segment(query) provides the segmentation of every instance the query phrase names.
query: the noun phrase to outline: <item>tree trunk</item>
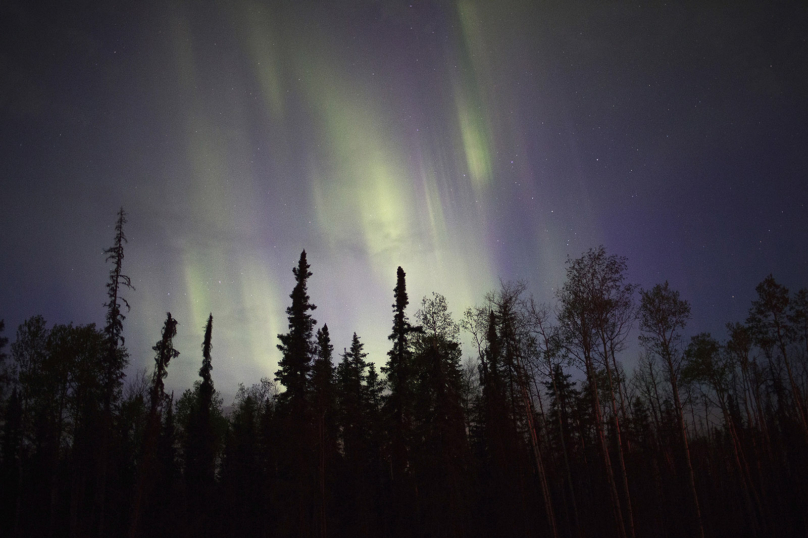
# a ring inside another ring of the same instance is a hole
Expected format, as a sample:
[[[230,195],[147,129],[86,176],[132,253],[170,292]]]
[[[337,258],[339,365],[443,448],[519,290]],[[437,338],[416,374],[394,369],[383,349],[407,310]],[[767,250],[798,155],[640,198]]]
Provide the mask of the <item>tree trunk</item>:
[[[629,538],[634,538],[635,534],[632,504],[624,458],[621,431],[613,384],[611,372],[611,369],[608,363],[608,355],[607,353],[605,363],[610,394],[613,419],[616,437],[618,458],[626,500],[626,507],[627,511],[629,528]],[[608,353],[606,349],[604,344],[604,350]]]
[[[576,530],[578,536],[581,537],[581,532],[574,487],[572,479],[571,471],[563,424],[563,414],[565,411],[564,403],[560,396],[557,385],[555,376],[551,365],[550,364],[551,379],[556,397],[559,398],[561,406],[559,410],[558,419],[561,442],[570,494],[571,499]]]
[[[687,433],[683,417],[683,413],[679,395],[678,386],[672,361],[669,357],[667,358],[675,406],[683,443],[688,471],[688,475],[697,525],[700,537],[704,538],[704,531],[699,501],[695,484],[695,480],[687,436]]]
[[[553,508],[541,454],[534,420],[532,407],[525,380],[526,373],[522,367],[520,359],[516,356],[517,375],[518,374],[517,380],[520,387],[530,434],[533,451],[544,499],[545,509],[546,514],[553,538],[558,536]]]
[[[597,385],[594,373],[591,357],[586,357],[586,363],[587,375],[590,381],[590,385],[593,395],[593,405],[595,416],[596,431],[598,436],[599,445],[605,468],[610,494],[611,506],[619,538],[626,538],[626,533],[613,471],[603,428],[603,422]]]

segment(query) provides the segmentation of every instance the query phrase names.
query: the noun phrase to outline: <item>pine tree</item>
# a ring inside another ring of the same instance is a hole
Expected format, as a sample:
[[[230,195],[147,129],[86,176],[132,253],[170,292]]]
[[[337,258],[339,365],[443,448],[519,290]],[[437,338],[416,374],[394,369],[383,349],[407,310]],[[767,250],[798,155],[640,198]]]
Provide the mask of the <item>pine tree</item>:
[[[211,420],[211,414],[215,389],[211,375],[212,367],[212,329],[213,319],[211,313],[206,324],[202,346],[203,361],[199,373],[201,379],[189,419],[185,450],[186,460],[186,480],[191,492],[201,493],[201,489],[210,487],[214,482],[215,449],[215,437]]]
[[[412,425],[412,354],[410,346],[410,334],[421,331],[419,327],[412,327],[405,312],[409,302],[406,287],[406,275],[402,268],[398,266],[393,308],[394,318],[392,331],[388,338],[393,342],[393,347],[388,353],[388,361],[383,370],[387,377],[389,392],[385,404],[385,418],[389,441],[390,463],[392,487],[393,519],[390,523],[396,534],[404,536],[410,534],[415,510],[414,488],[409,475],[411,467],[410,457]]]
[[[221,485],[226,503],[225,510],[228,515],[225,534],[231,536],[257,536],[261,527],[262,505],[262,476],[259,451],[260,447],[258,430],[260,422],[260,403],[256,398],[241,387],[236,397],[235,408],[230,423],[226,440],[222,469]],[[203,527],[199,532],[205,532]]]
[[[290,332],[277,335],[281,342],[277,347],[282,353],[282,358],[279,363],[280,368],[276,373],[276,380],[283,384],[286,390],[281,396],[280,401],[282,405],[287,406],[292,414],[299,415],[303,414],[307,406],[306,396],[309,384],[309,373],[314,352],[313,332],[316,322],[309,313],[317,308],[311,303],[307,291],[308,278],[312,276],[304,249],[301,253],[297,268],[293,268],[296,284],[290,296],[292,303],[286,310]]]
[[[177,322],[169,312],[163,327],[161,340],[156,343],[152,348],[155,352],[155,368],[152,375],[150,391],[150,403],[144,442],[143,459],[139,469],[137,483],[132,504],[132,515],[130,521],[129,534],[130,538],[134,538],[139,535],[142,514],[145,510],[150,499],[151,492],[159,467],[158,463],[157,447],[161,429],[163,409],[166,403],[166,397],[164,389],[164,380],[167,375],[167,368],[171,360],[181,354],[173,347],[173,339],[176,335]]]
[[[177,454],[177,435],[174,411],[174,393],[164,396],[162,422],[156,444],[155,459],[154,486],[152,490],[152,497],[147,502],[147,511],[149,515],[143,523],[144,530],[143,534],[149,536],[170,536],[176,534],[178,525],[177,510],[179,506],[177,485],[180,478],[180,471]]]
[[[507,388],[503,373],[501,341],[497,329],[497,317],[492,309],[488,315],[488,326],[485,336],[485,346],[480,367],[480,384],[482,388],[481,417],[481,460],[482,518],[486,525],[482,532],[487,535],[500,532],[505,536],[515,536],[525,533],[524,518],[518,503],[514,503],[511,497],[523,495],[520,472],[524,459],[518,433],[512,420],[507,398]]]
[[[167,375],[167,369],[171,359],[176,358],[181,353],[173,347],[173,339],[176,335],[177,321],[173,318],[169,311],[162,332],[162,338],[152,348],[155,352],[155,368],[152,377],[152,384],[150,394],[150,412],[153,416],[157,416],[161,413],[163,401],[165,397],[164,384],[164,380]]]
[[[557,537],[557,531],[553,506],[544,461],[539,444],[539,434],[535,419],[536,414],[528,381],[528,375],[525,365],[526,348],[530,340],[526,332],[525,326],[527,321],[521,296],[525,288],[525,283],[503,283],[499,293],[488,299],[495,306],[502,352],[502,360],[508,385],[508,400],[515,428],[519,431],[525,431],[530,441],[530,446],[537,472],[548,526],[553,537]]]
[[[209,517],[212,490],[215,480],[216,439],[212,421],[213,401],[215,390],[211,374],[212,370],[212,334],[213,318],[211,313],[205,325],[202,347],[202,364],[199,371],[201,381],[197,381],[192,396],[192,403],[187,420],[187,431],[184,439],[185,465],[185,481],[188,493],[188,505],[191,521],[205,528]]]
[[[546,424],[551,446],[555,443],[555,451],[560,450],[563,456],[570,503],[572,507],[573,517],[576,530],[580,531],[580,523],[575,488],[570,460],[570,454],[572,446],[571,409],[573,403],[579,396],[570,375],[565,373],[560,363],[553,363],[552,358],[547,356],[547,363],[551,367],[549,380],[543,384],[547,390],[550,401],[549,419]],[[545,353],[553,353],[550,349],[545,348]]]
[[[337,406],[334,368],[332,361],[333,351],[328,326],[324,325],[317,333],[317,357],[314,362],[311,377],[313,405],[317,426],[318,464],[318,507],[317,514],[319,534],[323,537],[327,536],[330,505],[328,493],[332,490],[334,484],[335,468],[338,459],[337,446]]]
[[[121,310],[123,306],[130,310],[129,302],[120,293],[122,287],[134,290],[129,276],[122,273],[122,266],[124,255],[124,244],[128,242],[122,226],[127,222],[124,209],[120,208],[115,227],[115,237],[113,246],[104,250],[107,262],[111,262],[113,266],[110,273],[107,285],[108,302],[103,305],[107,307],[106,322],[104,332],[107,337],[109,349],[105,359],[103,372],[105,392],[104,397],[104,412],[108,413],[115,400],[119,395],[128,355],[124,347],[123,324],[125,317]]]
[[[124,245],[127,241],[123,228],[126,222],[126,214],[122,206],[118,212],[113,246],[104,250],[106,261],[112,263],[107,286],[108,301],[104,305],[107,309],[104,332],[106,336],[108,349],[103,358],[102,369],[103,407],[99,449],[95,507],[97,520],[97,533],[102,538],[105,534],[106,486],[108,470],[109,447],[113,424],[113,406],[119,398],[125,367],[128,361],[128,356],[123,335],[123,322],[125,318],[122,312],[122,305],[129,309],[129,303],[120,293],[122,287],[134,290],[129,276],[122,273],[122,266],[124,255]]]
[[[342,359],[337,368],[337,376],[340,400],[340,427],[342,435],[343,451],[347,461],[359,463],[364,455],[366,430],[363,423],[364,419],[365,395],[364,384],[366,377],[367,364],[365,360],[367,354],[363,351],[364,345],[354,332],[351,343],[351,347],[342,354]]]
[[[468,533],[469,505],[468,501],[470,454],[465,428],[465,419],[461,396],[462,391],[461,382],[459,328],[453,321],[445,299],[441,294],[433,293],[432,299],[425,296],[415,318],[424,332],[415,334],[413,339],[414,405],[413,411],[415,439],[413,456],[419,490],[419,504],[421,508],[423,532],[434,536],[464,535]]]
[[[277,413],[283,435],[278,454],[278,485],[283,506],[279,508],[278,532],[307,535],[313,532],[316,510],[316,459],[316,434],[310,399],[310,374],[312,359],[315,354],[314,327],[316,323],[309,312],[317,308],[310,301],[307,291],[307,281],[311,274],[304,249],[301,254],[297,267],[293,269],[296,284],[290,296],[292,304],[286,309],[289,333],[277,335],[281,342],[277,347],[283,353],[275,379],[284,385],[286,390],[279,395]]]

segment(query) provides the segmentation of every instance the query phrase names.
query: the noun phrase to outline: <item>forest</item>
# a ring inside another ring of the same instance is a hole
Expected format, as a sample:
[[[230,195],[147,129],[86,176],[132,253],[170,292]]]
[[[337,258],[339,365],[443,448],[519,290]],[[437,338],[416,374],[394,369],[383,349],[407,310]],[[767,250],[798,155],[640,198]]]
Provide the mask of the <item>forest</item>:
[[[534,301],[523,282],[506,282],[455,320],[442,294],[434,293],[411,306],[401,266],[393,280],[389,351],[383,368],[368,360],[361,337],[354,332],[350,347],[337,355],[325,320],[318,320],[306,284],[313,273],[304,250],[293,270],[295,282],[287,307],[288,330],[277,337],[281,357],[276,375],[240,387],[232,406],[226,407],[212,380],[216,337],[213,313],[208,319],[198,349],[175,349],[177,320],[168,312],[162,327],[155,327],[154,364],[150,372],[126,378],[129,357],[123,337],[131,282],[124,265],[126,213],[119,210],[112,246],[104,250],[109,269],[104,326],[49,324],[39,315],[22,322],[13,338],[0,331],[0,535],[18,537],[194,536],[409,537],[747,537],[808,536],[808,289],[791,292],[769,275],[759,284],[745,320],[728,323],[724,341],[691,326],[690,303],[665,281],[645,290],[627,281],[627,260],[598,246],[567,262],[566,279],[550,305]],[[199,379],[175,399],[163,383],[178,352],[199,357]],[[630,371],[622,365],[629,348],[642,350]]]

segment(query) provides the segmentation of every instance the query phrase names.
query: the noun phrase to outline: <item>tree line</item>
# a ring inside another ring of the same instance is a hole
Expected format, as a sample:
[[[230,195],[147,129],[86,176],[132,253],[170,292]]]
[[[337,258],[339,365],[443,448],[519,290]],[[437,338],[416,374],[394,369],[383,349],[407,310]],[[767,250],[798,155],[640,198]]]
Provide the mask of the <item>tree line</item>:
[[[798,536],[808,535],[808,411],[804,396],[808,383],[808,290],[791,293],[770,275],[759,284],[746,321],[727,324],[726,340],[690,330],[690,304],[665,282],[644,290],[626,281],[626,259],[597,247],[567,262],[565,281],[551,305],[534,301],[523,283],[504,283],[456,321],[440,293],[423,298],[410,321],[405,271],[398,267],[393,295],[390,351],[380,372],[368,359],[360,336],[354,333],[349,347],[336,355],[327,324],[319,326],[307,287],[311,269],[304,250],[295,268],[287,332],[278,335],[281,357],[275,377],[240,387],[229,413],[213,383],[214,317],[207,318],[201,344],[199,379],[177,398],[165,391],[164,380],[179,351],[173,345],[178,321],[168,312],[155,345],[153,370],[125,379],[129,356],[122,333],[132,281],[123,273],[126,213],[118,211],[113,246],[104,250],[110,268],[104,326],[48,324],[37,315],[19,325],[14,343],[0,336],[0,418],[2,422],[0,473],[0,533],[4,536],[304,536],[308,537],[513,536],[581,537]],[[637,329],[641,353],[634,369],[626,372],[622,360]],[[460,333],[466,332],[472,349],[464,361]]]

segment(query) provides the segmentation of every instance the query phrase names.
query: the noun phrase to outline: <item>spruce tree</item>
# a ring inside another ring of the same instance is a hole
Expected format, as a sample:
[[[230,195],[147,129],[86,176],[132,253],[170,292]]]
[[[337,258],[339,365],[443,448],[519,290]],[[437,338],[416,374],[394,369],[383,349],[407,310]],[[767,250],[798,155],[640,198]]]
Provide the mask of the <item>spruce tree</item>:
[[[189,419],[185,450],[186,458],[186,480],[191,492],[200,493],[200,488],[210,487],[214,480],[215,448],[215,437],[211,417],[214,393],[215,389],[211,375],[212,367],[212,329],[213,319],[211,313],[206,324],[202,346],[203,361],[199,373],[201,379]]]
[[[482,389],[481,446],[482,517],[486,525],[483,531],[487,534],[501,533],[508,536],[525,535],[526,517],[520,503],[513,502],[513,497],[523,498],[526,492],[523,485],[522,467],[526,462],[523,444],[514,423],[508,398],[507,370],[503,358],[505,350],[497,329],[499,320],[492,309],[489,314],[483,355],[480,370],[480,382]]]
[[[393,347],[388,353],[388,362],[383,370],[387,377],[389,392],[385,404],[385,418],[389,441],[389,451],[392,486],[393,517],[391,523],[394,534],[403,536],[412,533],[411,527],[415,512],[414,486],[409,476],[412,427],[412,354],[410,344],[410,335],[421,330],[411,325],[406,314],[408,299],[406,288],[406,275],[402,268],[398,266],[393,308],[394,317],[392,331],[388,338],[393,342]]]
[[[364,425],[366,400],[365,385],[367,364],[365,360],[366,354],[363,350],[364,346],[355,332],[352,338],[351,348],[343,353],[342,360],[338,366],[337,373],[340,401],[340,427],[342,435],[343,452],[349,465],[361,464],[366,444],[367,429]]]
[[[113,246],[104,250],[106,261],[112,263],[107,286],[108,301],[104,305],[107,309],[104,332],[107,340],[107,353],[103,356],[102,371],[103,401],[102,420],[100,427],[100,436],[95,506],[97,521],[97,532],[99,536],[105,536],[106,485],[108,470],[109,447],[113,424],[113,406],[119,397],[128,356],[123,335],[123,322],[125,318],[121,307],[130,308],[127,300],[120,293],[122,287],[134,290],[129,276],[123,274],[122,265],[124,257],[124,245],[127,241],[123,227],[126,222],[126,214],[122,206],[118,211]]]
[[[122,226],[127,222],[124,209],[120,208],[115,227],[115,236],[113,246],[104,250],[106,261],[112,263],[107,286],[108,301],[104,305],[107,309],[104,332],[107,338],[108,346],[108,351],[105,357],[103,372],[104,388],[104,412],[108,413],[119,393],[127,362],[128,354],[124,348],[125,342],[123,335],[123,323],[125,316],[122,311],[122,307],[131,308],[128,302],[120,293],[122,287],[134,290],[129,276],[122,273],[122,266],[124,255],[124,244],[128,242]]]
[[[177,454],[177,445],[176,424],[174,412],[174,394],[164,396],[163,403],[162,423],[156,444],[155,459],[154,484],[151,497],[147,502],[148,506],[147,511],[149,515],[144,521],[142,534],[149,536],[170,536],[177,533],[177,508],[179,507],[177,486],[180,476]]]
[[[132,515],[130,521],[129,534],[130,538],[134,538],[139,535],[142,514],[147,506],[159,467],[158,454],[158,441],[161,433],[162,417],[162,411],[166,404],[166,397],[164,389],[164,380],[167,375],[167,368],[171,360],[181,354],[173,347],[173,339],[176,335],[177,322],[169,312],[163,327],[161,340],[156,343],[152,348],[155,352],[155,368],[153,372],[150,390],[150,402],[145,435],[142,462],[138,470],[137,483],[132,504]]]
[[[290,296],[292,303],[286,310],[289,332],[277,335],[281,342],[277,347],[283,353],[279,364],[280,368],[276,373],[276,380],[283,384],[286,389],[279,400],[294,414],[302,414],[307,406],[306,397],[309,381],[309,373],[314,350],[313,333],[316,322],[309,312],[315,310],[316,306],[311,303],[307,291],[307,282],[312,273],[310,273],[305,250],[301,253],[297,268],[292,268],[296,284]]]
[[[181,353],[173,347],[173,339],[176,335],[177,320],[173,318],[169,311],[162,332],[162,338],[152,348],[155,352],[155,367],[152,377],[152,384],[150,394],[150,413],[155,416],[160,414],[165,396],[164,385],[164,380],[167,375],[167,369],[171,359],[176,358]]]
[[[235,401],[235,409],[231,418],[226,441],[222,469],[221,487],[224,494],[225,510],[227,514],[226,527],[226,536],[260,536],[262,508],[262,487],[263,477],[260,471],[260,448],[258,431],[260,420],[261,402],[257,401],[254,395],[240,389]],[[203,526],[200,531],[206,531]]]
[[[318,504],[317,517],[319,535],[325,537],[328,533],[328,515],[330,510],[329,493],[334,485],[335,467],[338,458],[337,443],[337,409],[335,379],[335,374],[332,359],[333,351],[328,326],[324,325],[317,333],[317,356],[313,364],[311,380],[312,388],[312,399],[317,429],[318,463]]]
[[[310,401],[310,373],[312,360],[316,350],[314,338],[314,327],[316,322],[309,313],[317,307],[311,303],[307,291],[307,281],[311,274],[304,249],[301,254],[297,267],[293,269],[296,284],[290,296],[292,303],[286,310],[288,322],[288,333],[277,335],[281,342],[277,347],[283,353],[275,379],[284,385],[286,390],[278,397],[277,416],[282,433],[281,445],[278,449],[278,463],[277,482],[280,501],[277,531],[282,534],[308,535],[313,532],[316,509],[316,436]]]
[[[432,298],[424,297],[421,308],[416,313],[416,321],[422,326],[423,332],[415,334],[413,340],[414,390],[414,465],[417,476],[423,533],[436,536],[467,535],[468,503],[470,453],[466,436],[464,411],[461,398],[461,382],[459,328],[452,319],[445,298],[434,292]]]

